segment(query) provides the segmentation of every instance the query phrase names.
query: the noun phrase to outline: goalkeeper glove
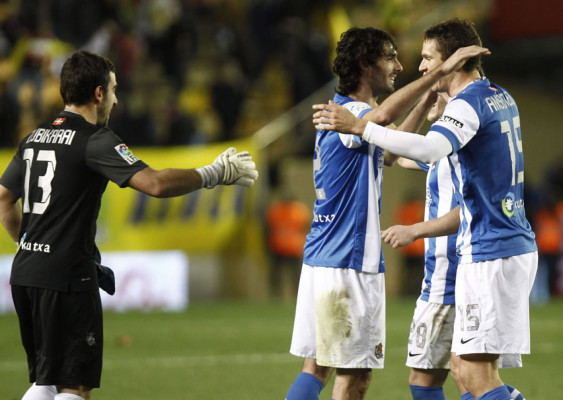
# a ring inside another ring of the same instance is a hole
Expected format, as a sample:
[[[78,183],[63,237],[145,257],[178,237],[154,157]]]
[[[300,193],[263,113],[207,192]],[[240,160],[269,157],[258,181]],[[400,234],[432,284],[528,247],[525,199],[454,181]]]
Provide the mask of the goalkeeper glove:
[[[255,165],[249,152],[245,151],[237,153],[236,149],[231,147],[217,157],[213,163],[197,169],[202,177],[202,186],[209,189],[214,187],[219,184],[228,185],[234,184],[248,187],[252,186],[259,175]]]

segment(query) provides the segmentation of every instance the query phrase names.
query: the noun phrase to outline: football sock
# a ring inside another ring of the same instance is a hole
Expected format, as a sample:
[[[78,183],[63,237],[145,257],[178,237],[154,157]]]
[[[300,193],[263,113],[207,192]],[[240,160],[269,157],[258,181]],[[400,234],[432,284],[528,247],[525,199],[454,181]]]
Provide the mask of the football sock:
[[[511,396],[511,400],[525,400],[524,396],[515,388],[507,384],[505,384],[505,386],[508,390]],[[461,400],[474,400],[474,399],[470,392],[464,393],[466,394],[461,395]]]
[[[37,385],[34,383],[27,391],[22,398],[22,400],[53,400],[56,394],[57,394],[55,386],[43,385]]]
[[[410,385],[409,384],[413,400],[445,400],[445,396],[442,387],[428,387],[422,386]]]
[[[84,400],[84,398],[80,396],[74,394],[68,393],[58,393],[54,398],[54,400]]]
[[[490,391],[483,394],[483,395],[479,396],[477,400],[512,400],[512,398],[506,386],[502,385]]]
[[[312,374],[301,372],[297,377],[290,388],[286,396],[286,400],[318,400],[321,391],[323,387],[322,382]]]
[[[510,397],[514,400],[525,400],[524,396],[519,392],[519,390],[507,384],[505,384],[505,385],[512,397]]]

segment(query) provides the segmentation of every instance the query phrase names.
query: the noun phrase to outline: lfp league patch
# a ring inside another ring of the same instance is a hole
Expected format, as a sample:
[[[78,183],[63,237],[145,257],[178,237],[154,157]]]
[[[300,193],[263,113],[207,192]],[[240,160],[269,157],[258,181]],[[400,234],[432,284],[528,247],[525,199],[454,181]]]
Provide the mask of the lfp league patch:
[[[133,155],[133,154],[128,148],[125,144],[121,144],[114,147],[115,149],[122,158],[130,165],[138,161],[138,158]]]

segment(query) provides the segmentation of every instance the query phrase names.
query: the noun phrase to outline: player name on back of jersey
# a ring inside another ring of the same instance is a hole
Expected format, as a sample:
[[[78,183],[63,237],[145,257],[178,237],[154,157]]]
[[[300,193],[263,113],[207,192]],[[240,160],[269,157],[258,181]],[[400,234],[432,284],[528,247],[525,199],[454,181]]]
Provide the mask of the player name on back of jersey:
[[[501,110],[503,110],[516,105],[515,100],[506,92],[502,91],[497,94],[484,98],[491,112],[495,112]]]
[[[38,128],[31,133],[26,142],[27,143],[33,142],[40,143],[47,143],[58,144],[71,145],[75,135],[76,131],[68,129],[52,129]]]

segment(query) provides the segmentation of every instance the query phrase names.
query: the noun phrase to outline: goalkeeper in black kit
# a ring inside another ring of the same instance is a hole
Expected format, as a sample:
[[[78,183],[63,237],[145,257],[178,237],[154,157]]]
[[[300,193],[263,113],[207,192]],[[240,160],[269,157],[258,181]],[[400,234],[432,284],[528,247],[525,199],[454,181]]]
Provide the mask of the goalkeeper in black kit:
[[[27,355],[30,382],[36,382],[25,395],[27,400],[51,399],[62,400],[90,399],[92,389],[100,386],[103,347],[102,310],[98,288],[97,259],[95,240],[96,223],[104,190],[110,180],[122,187],[129,187],[154,197],[180,196],[204,188],[210,189],[218,185],[232,185],[251,186],[259,176],[250,154],[230,147],[211,164],[195,169],[173,169],[155,170],[134,156],[120,137],[107,127],[111,111],[117,103],[115,68],[110,60],[87,51],[78,51],[67,60],[62,68],[60,91],[66,108],[54,119],[40,126],[21,141],[11,162],[0,179],[0,221],[18,246],[11,273],[12,295],[20,326],[21,339]]]

